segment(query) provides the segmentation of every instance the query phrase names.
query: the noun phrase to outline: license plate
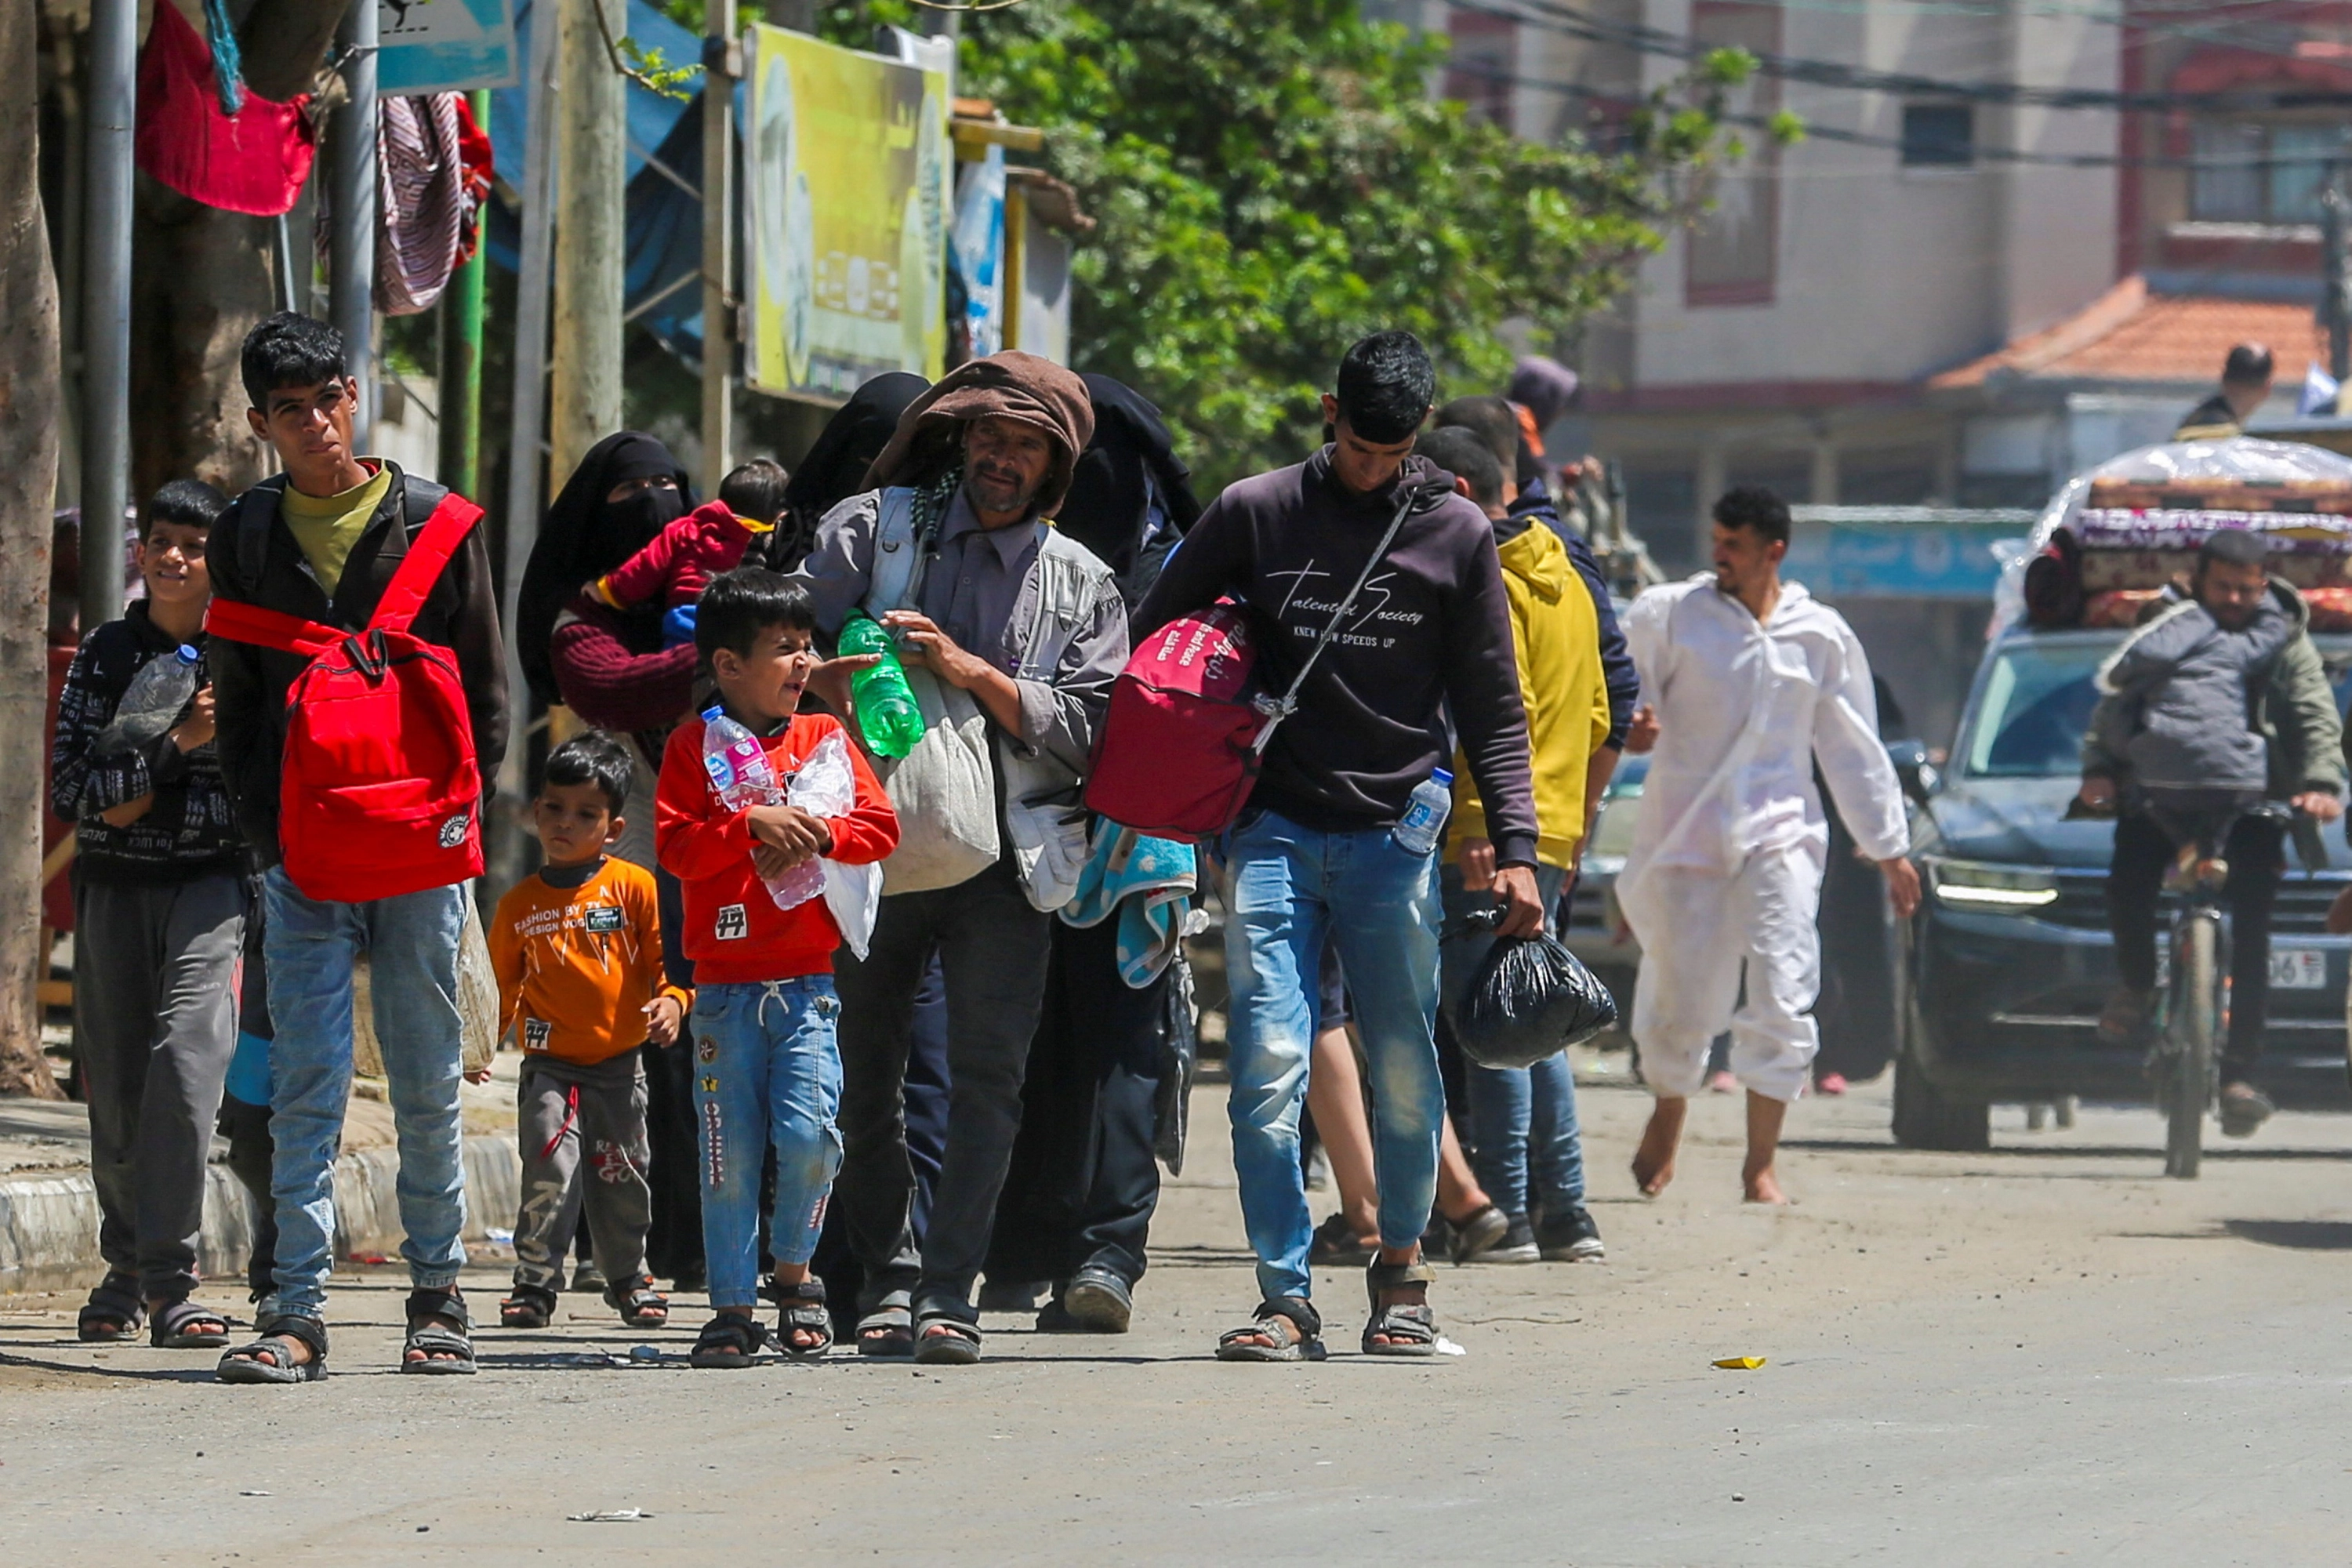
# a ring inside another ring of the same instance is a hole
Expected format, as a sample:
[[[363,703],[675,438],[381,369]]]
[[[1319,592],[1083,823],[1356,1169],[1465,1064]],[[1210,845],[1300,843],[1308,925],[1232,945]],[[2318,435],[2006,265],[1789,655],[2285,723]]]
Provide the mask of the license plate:
[[[2326,987],[2327,976],[2326,956],[2322,949],[2274,949],[2270,955],[2270,979],[2273,988],[2291,990],[2317,990]]]

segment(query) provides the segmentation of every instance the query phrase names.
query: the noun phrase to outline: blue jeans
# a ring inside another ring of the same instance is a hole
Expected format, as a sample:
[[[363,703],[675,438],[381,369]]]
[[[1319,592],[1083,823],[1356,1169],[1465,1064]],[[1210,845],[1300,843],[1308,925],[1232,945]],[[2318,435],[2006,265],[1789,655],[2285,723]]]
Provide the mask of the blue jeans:
[[[352,968],[361,953],[369,955],[373,1018],[389,1085],[399,1160],[396,1196],[405,1238],[400,1247],[417,1289],[454,1287],[466,1260],[461,1115],[462,1034],[457,997],[457,954],[468,888],[463,884],[359,904],[309,900],[277,866],[263,877],[268,1005],[276,1033],[271,1047],[272,1190],[278,1227],[274,1294],[263,1310],[320,1317],[335,1227],[332,1179],[353,1073]]]
[[[1563,1050],[1528,1068],[1496,1069],[1465,1062],[1475,1168],[1481,1186],[1507,1215],[1529,1214],[1531,1175],[1549,1215],[1582,1203],[1584,1192],[1580,1139],[1571,1068]],[[1444,985],[1448,1009],[1458,1007],[1496,939],[1480,932],[1444,942]],[[1444,871],[1444,910],[1448,921],[1493,903],[1491,893],[1465,893],[1458,867]],[[1567,874],[1561,868],[1536,867],[1539,901],[1548,911],[1556,909]]]
[[[1433,1203],[1444,1099],[1433,1034],[1438,991],[1438,886],[1434,857],[1410,855],[1386,831],[1320,832],[1262,809],[1235,827],[1229,841],[1225,944],[1230,994],[1230,1114],[1245,1228],[1258,1260],[1258,1284],[1265,1298],[1309,1297],[1311,1220],[1302,1181],[1298,1131],[1315,1025],[1316,978],[1327,934],[1345,970],[1369,1068],[1381,1244],[1400,1250],[1418,1244]]]
[[[779,1265],[805,1265],[814,1251],[843,1150],[836,1122],[843,1078],[835,1034],[840,1005],[830,973],[758,984],[704,984],[697,989],[693,1025],[696,1055],[694,1093],[701,1165],[702,1226],[711,1301],[716,1310],[750,1308],[757,1302],[759,1200],[764,1155],[772,1144],[777,1173],[771,1218],[771,1251]]]

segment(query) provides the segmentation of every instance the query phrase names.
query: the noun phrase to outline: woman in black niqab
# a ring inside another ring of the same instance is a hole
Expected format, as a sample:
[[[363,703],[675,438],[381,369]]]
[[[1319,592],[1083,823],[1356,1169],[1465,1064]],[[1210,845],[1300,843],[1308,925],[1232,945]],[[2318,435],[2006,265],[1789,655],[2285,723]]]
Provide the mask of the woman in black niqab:
[[[695,505],[689,476],[660,440],[643,432],[623,431],[602,439],[584,455],[545,513],[524,574],[514,628],[520,663],[536,696],[550,705],[562,701],[550,659],[550,641],[558,617],[586,583],[614,569]],[[659,647],[656,606],[650,647]]]
[[[892,371],[868,380],[834,414],[794,471],[785,491],[786,510],[777,528],[768,537],[764,564],[784,573],[797,569],[814,547],[817,524],[839,502],[867,489],[865,474],[893,435],[906,409],[930,384],[920,374]]]

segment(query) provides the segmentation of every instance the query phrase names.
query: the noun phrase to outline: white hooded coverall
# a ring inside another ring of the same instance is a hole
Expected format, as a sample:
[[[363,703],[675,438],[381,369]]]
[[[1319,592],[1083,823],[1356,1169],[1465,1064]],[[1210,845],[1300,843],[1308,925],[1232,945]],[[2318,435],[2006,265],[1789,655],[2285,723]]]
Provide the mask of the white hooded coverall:
[[[1615,890],[1643,951],[1632,1026],[1643,1077],[1654,1095],[1686,1098],[1701,1089],[1710,1042],[1728,1026],[1733,1035],[1731,1070],[1747,1089],[1786,1102],[1799,1097],[1820,1042],[1811,1010],[1819,983],[1818,908],[1829,833],[1812,776],[1815,761],[1862,852],[1877,861],[1905,853],[1908,834],[1899,781],[1878,737],[1872,676],[1862,646],[1842,616],[1788,582],[1767,625],[1704,574],[1639,595],[1624,620],[1629,646],[1661,730],[1643,793],[1633,844]]]

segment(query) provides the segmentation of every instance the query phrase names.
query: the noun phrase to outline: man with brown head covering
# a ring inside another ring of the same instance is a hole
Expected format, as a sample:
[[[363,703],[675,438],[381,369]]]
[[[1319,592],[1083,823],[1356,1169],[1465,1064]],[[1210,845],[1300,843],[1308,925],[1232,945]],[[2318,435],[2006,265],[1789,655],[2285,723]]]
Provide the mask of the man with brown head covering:
[[[1047,979],[1051,912],[1070,899],[1087,847],[1079,784],[1129,646],[1124,609],[1110,568],[1049,525],[1094,427],[1090,396],[1077,375],[1037,356],[1010,352],[964,364],[911,403],[866,479],[873,488],[829,511],[800,573],[827,637],[862,610],[895,634],[930,731],[887,775],[904,832],[901,852],[886,864],[882,907],[865,958],[840,958],[843,1164],[835,1191],[865,1280],[859,1352],[953,1363],[979,1359],[977,1315],[970,1303],[1019,1121],[1022,1076]],[[950,1088],[947,1143],[925,1242],[918,1251],[908,1226],[911,1184],[901,1110],[914,994],[936,947],[949,992]],[[985,777],[957,771],[959,743],[977,752]]]

